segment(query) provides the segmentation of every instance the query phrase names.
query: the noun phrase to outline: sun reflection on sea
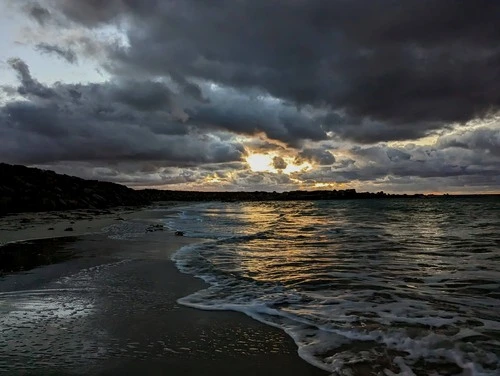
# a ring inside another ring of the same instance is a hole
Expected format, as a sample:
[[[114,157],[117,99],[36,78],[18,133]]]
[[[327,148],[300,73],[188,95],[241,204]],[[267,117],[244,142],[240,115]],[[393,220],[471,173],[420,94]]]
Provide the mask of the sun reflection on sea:
[[[314,275],[314,268],[321,264],[322,250],[326,246],[330,254],[341,247],[341,243],[331,242],[327,235],[318,235],[317,230],[324,225],[327,219],[332,228],[342,227],[344,222],[341,215],[334,221],[322,215],[304,215],[303,211],[294,215],[292,203],[283,203],[278,207],[271,203],[263,210],[264,205],[260,205],[259,210],[252,210],[252,206],[246,205],[241,207],[243,217],[247,223],[247,229],[252,229],[245,234],[252,235],[243,247],[233,250],[239,256],[232,259],[239,264],[234,266],[236,270],[247,272],[247,277],[260,282],[279,281],[285,284],[292,284],[299,280],[307,280],[309,276]],[[310,208],[311,214],[315,211],[313,203]],[[276,242],[277,237],[280,241]]]

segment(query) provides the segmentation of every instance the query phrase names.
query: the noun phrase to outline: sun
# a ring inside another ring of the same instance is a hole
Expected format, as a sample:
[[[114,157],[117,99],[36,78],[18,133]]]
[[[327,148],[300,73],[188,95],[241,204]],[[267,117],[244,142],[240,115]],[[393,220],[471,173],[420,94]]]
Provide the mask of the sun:
[[[277,172],[273,165],[273,157],[269,155],[265,154],[252,154],[246,157],[246,162],[250,168],[254,172]]]
[[[275,153],[264,154],[260,153],[256,153],[254,154],[250,154],[244,159],[252,172],[267,172],[276,174],[281,173],[288,175],[290,175],[294,173],[307,171],[313,168],[312,164],[306,161],[304,161],[297,165],[295,158],[288,156],[284,156],[282,157]],[[279,157],[286,163],[286,167],[282,169],[276,168],[274,161],[274,157]]]

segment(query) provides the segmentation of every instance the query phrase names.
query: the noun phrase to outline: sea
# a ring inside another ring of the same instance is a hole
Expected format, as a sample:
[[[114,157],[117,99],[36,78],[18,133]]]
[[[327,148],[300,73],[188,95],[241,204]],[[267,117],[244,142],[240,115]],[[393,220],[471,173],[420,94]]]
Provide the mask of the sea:
[[[173,260],[181,271],[202,279],[208,283],[207,288],[178,300],[181,304],[199,309],[239,311],[261,322],[284,330],[297,343],[299,355],[308,362],[335,375],[348,375],[377,373],[383,375],[500,375],[500,198],[492,196],[470,198],[442,197],[327,201],[203,203],[175,207],[162,220],[170,229],[184,231],[186,236],[206,239],[201,243],[184,247],[174,254]]]

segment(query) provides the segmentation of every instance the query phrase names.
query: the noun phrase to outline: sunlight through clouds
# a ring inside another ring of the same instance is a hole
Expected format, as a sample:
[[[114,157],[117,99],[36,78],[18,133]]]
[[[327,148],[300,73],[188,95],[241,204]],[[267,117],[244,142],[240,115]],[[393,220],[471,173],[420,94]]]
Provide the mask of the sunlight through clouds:
[[[312,169],[313,168],[312,164],[306,161],[297,164],[297,158],[286,156],[282,157],[275,153],[265,154],[251,153],[244,159],[251,171],[256,172],[260,172],[281,173],[289,175],[293,173],[304,172]],[[276,163],[276,158],[279,158],[284,164],[284,168],[280,168]]]

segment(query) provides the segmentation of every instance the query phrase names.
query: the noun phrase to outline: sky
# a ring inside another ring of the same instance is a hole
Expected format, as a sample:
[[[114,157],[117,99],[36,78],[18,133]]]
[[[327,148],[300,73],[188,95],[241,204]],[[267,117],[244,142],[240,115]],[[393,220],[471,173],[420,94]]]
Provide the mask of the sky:
[[[77,176],[120,183],[135,188],[244,191],[276,191],[354,188],[359,191],[402,193],[500,193],[500,1],[485,0],[163,0],[0,0],[0,161],[37,167]]]

